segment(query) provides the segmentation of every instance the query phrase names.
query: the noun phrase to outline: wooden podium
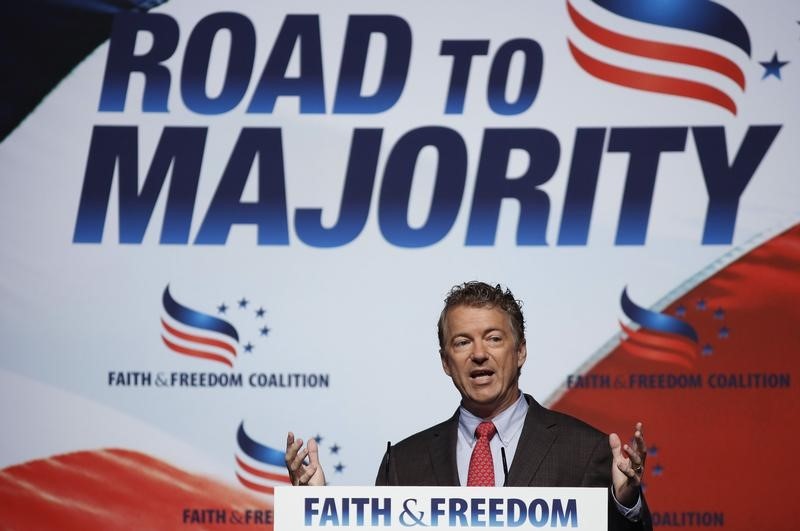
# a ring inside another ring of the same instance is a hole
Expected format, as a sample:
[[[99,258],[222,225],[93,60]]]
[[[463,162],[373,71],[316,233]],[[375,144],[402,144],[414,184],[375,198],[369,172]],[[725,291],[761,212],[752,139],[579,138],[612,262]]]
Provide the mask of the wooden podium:
[[[373,530],[407,530],[411,528],[468,529],[566,529],[582,531],[607,531],[608,492],[606,488],[468,487],[276,487],[274,503],[274,531],[300,531],[304,529]]]

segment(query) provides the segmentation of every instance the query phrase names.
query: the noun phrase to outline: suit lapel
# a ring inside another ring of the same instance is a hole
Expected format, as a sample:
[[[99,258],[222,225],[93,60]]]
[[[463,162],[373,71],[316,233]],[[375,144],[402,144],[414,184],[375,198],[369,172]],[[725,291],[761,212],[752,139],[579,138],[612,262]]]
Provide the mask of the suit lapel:
[[[458,421],[458,409],[455,413],[448,421],[441,425],[441,429],[433,434],[430,447],[430,457],[433,468],[436,484],[440,486],[459,486],[458,472],[456,460],[456,452]]]
[[[540,405],[530,395],[524,395],[530,406],[529,407],[512,464],[508,474],[508,486],[527,486],[531,484],[542,462],[557,438],[558,432],[558,426],[548,418],[547,410]]]

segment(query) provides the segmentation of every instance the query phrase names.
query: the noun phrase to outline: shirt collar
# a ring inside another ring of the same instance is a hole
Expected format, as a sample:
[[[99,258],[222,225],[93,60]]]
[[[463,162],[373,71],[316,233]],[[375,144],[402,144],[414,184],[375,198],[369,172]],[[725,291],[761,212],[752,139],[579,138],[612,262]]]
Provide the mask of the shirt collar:
[[[518,400],[490,420],[495,424],[497,435],[505,447],[508,446],[515,435],[522,426],[527,413],[528,405],[523,393],[521,391]],[[470,446],[474,445],[476,439],[475,434],[478,425],[485,420],[471,413],[465,408],[462,405],[459,409],[459,430],[462,434],[465,440],[469,441]]]

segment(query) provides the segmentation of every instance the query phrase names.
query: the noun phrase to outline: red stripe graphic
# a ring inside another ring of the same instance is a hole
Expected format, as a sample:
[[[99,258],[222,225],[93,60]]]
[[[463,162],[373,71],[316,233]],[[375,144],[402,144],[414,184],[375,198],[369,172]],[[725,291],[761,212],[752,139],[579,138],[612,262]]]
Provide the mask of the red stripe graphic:
[[[189,334],[178,330],[168,325],[162,317],[161,323],[168,332],[177,337],[185,340],[220,348],[229,352],[234,356],[236,356],[236,350],[228,343],[218,340]]]
[[[621,349],[638,358],[645,360],[657,362],[667,363],[684,367],[688,369],[693,365],[684,357],[678,354],[662,351],[655,350],[650,347],[646,347],[636,344],[627,342],[623,342],[620,346]]]
[[[233,365],[231,361],[221,355],[189,348],[181,346],[171,342],[165,337],[162,334],[162,339],[166,346],[177,353],[186,355],[221,362],[233,368]]]
[[[713,87],[702,83],[666,76],[646,73],[614,66],[590,57],[580,50],[568,39],[570,50],[577,63],[590,75],[615,84],[646,91],[680,96],[708,102],[723,107],[736,116],[737,110],[734,101],[725,93]]]
[[[643,330],[634,331],[620,322],[620,326],[628,337],[620,346],[631,354],[645,359],[676,364],[689,368],[693,367],[693,361],[697,355],[697,346],[689,341],[666,336],[654,332]]]
[[[745,89],[745,77],[741,69],[732,61],[725,57],[715,53],[691,47],[671,44],[625,36],[600,26],[582,16],[568,1],[567,5],[570,17],[577,28],[590,39],[605,46],[628,54],[690,65],[711,70],[727,77],[733,81],[743,90]]]
[[[274,494],[274,486],[266,486],[255,483],[245,479],[237,472],[236,476],[240,483],[249,489],[268,494]]]
[[[697,351],[697,347],[695,343],[687,338],[679,336],[673,336],[644,329],[634,330],[620,322],[620,326],[631,341],[655,348],[672,350],[686,352],[689,357],[696,357]]]
[[[142,530],[221,531],[272,531],[274,525],[256,524],[244,525],[230,521],[201,525],[182,522],[181,516],[186,508],[213,507],[223,509],[229,514],[240,508],[274,510],[273,502],[260,494],[198,472],[181,469],[170,463],[137,451],[118,449],[104,449],[56,455],[0,469],[0,530],[43,530],[80,531],[91,530],[118,531],[132,529]]]
[[[259,470],[245,463],[237,455],[235,458],[238,465],[245,471],[253,475],[264,479],[286,483],[290,482],[289,475],[272,473],[265,471]]]

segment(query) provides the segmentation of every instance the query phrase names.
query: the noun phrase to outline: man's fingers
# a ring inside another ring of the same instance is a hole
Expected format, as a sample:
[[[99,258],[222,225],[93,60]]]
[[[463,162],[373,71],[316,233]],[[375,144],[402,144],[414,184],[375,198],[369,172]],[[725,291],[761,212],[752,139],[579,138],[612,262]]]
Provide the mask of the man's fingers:
[[[644,461],[644,456],[634,449],[627,445],[623,445],[623,449],[628,458],[631,462],[634,469],[638,468],[642,466]]]
[[[643,425],[641,422],[637,422],[635,426],[634,436],[631,442],[632,447],[626,447],[626,451],[631,457],[637,466],[641,465],[644,461],[647,454],[647,450],[643,433]]]
[[[292,452],[287,452],[285,459],[287,467],[291,473],[295,473],[300,470],[304,463],[303,462],[307,454],[307,448],[303,448],[299,451],[295,450]],[[294,443],[296,445],[301,441],[299,440]]]
[[[325,485],[324,472],[319,459],[319,446],[316,440],[312,438],[306,442],[302,439],[296,438],[293,432],[288,432],[287,437],[287,447],[284,456],[285,461],[290,480],[293,485]]]
[[[291,460],[294,460],[294,458],[301,449],[303,443],[302,439],[298,439],[292,443],[287,449],[287,457],[291,455]]]
[[[294,436],[290,431],[287,437],[287,444],[285,456],[285,461],[288,466],[293,460],[302,442],[301,440],[295,441]]]
[[[631,466],[629,462],[617,462],[617,468],[624,474],[629,478],[634,478],[636,475],[636,473]]]
[[[618,469],[629,478],[633,478],[642,474],[644,459],[644,455],[635,450],[627,444],[622,444],[620,439],[617,434],[613,433],[609,437],[609,443],[612,453],[613,459]]]
[[[633,442],[634,446],[642,455],[646,455],[647,450],[646,445],[644,438],[643,431],[643,426],[641,422],[638,422],[635,427]]]
[[[642,469],[640,466],[638,469],[633,467],[629,465],[629,470],[626,474],[630,482],[634,485],[640,485],[642,480]]]
[[[287,453],[292,449],[296,452],[299,445],[295,444],[296,443],[294,434],[292,432],[288,432],[286,445]]]
[[[316,467],[319,465],[319,447],[315,439],[311,438],[309,441],[307,446],[310,464]]]
[[[621,453],[621,445],[622,447],[621,441],[619,437],[616,433],[611,433],[609,436],[609,444],[612,452],[612,456],[616,459],[622,456]]]
[[[293,465],[297,468],[301,467],[301,466],[305,465],[305,461],[308,454],[308,450],[307,446],[301,449],[296,455],[293,461]]]
[[[643,474],[645,457],[646,457],[646,453],[642,452],[638,449],[635,449],[626,444],[622,447],[627,457],[625,464],[627,470],[622,470],[621,463],[618,465],[623,472],[630,479],[635,479],[637,482],[640,481]]]
[[[313,476],[317,469],[313,464],[304,468],[304,473],[300,476],[299,481],[300,484],[307,484]]]

